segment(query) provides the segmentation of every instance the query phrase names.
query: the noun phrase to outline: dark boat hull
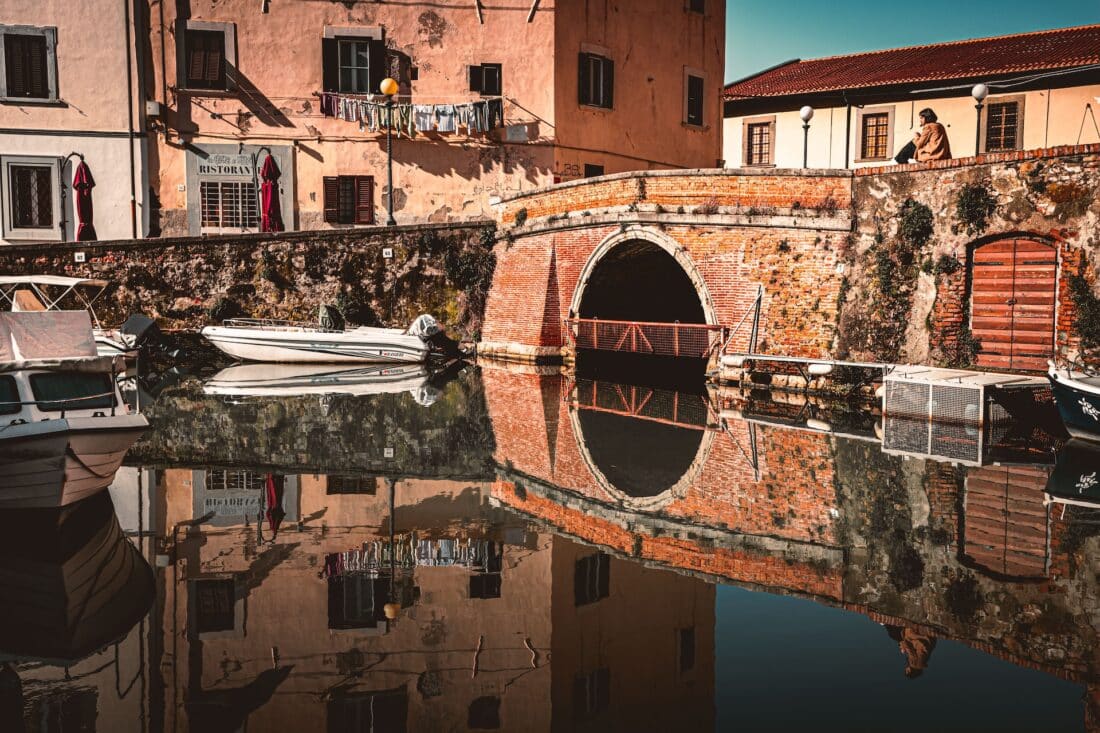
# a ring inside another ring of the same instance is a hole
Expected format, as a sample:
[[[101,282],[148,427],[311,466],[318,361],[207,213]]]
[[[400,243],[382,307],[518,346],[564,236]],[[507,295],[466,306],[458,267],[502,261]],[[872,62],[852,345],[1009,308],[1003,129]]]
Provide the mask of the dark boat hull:
[[[1060,416],[1066,429],[1073,437],[1100,443],[1100,395],[1075,386],[1073,382],[1052,374],[1050,379],[1053,395]]]

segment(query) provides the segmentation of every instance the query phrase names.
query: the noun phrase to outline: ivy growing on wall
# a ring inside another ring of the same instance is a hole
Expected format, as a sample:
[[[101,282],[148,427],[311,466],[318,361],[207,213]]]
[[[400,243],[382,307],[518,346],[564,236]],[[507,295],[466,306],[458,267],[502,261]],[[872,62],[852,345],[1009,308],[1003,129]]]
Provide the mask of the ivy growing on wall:
[[[961,190],[956,202],[956,216],[965,227],[967,234],[971,236],[980,235],[986,231],[989,219],[993,214],[996,208],[996,202],[990,189],[985,182],[966,184]]]
[[[1085,273],[1086,265],[1082,263],[1077,273],[1071,275],[1068,282],[1070,295],[1076,310],[1076,318],[1074,322],[1074,332],[1080,339],[1082,353],[1096,352],[1100,347],[1100,299],[1093,292],[1092,287]]]

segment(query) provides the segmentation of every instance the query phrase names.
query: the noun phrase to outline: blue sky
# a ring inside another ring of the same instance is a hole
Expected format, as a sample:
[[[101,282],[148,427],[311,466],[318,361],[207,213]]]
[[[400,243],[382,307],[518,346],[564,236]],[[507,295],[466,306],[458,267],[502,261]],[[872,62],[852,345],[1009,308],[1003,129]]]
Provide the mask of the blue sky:
[[[1100,0],[1046,0],[1042,2],[1014,0],[923,0],[907,3],[864,0],[781,0],[727,0],[726,81],[732,81],[781,62],[796,58],[805,59],[871,50],[1095,23],[1100,23]]]

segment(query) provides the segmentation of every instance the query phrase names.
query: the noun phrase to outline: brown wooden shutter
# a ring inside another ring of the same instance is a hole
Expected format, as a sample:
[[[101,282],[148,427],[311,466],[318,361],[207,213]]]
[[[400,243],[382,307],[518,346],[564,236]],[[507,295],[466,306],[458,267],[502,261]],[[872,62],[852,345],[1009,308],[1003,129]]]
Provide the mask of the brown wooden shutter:
[[[584,53],[580,53],[578,63],[578,100],[579,104],[590,104],[589,91],[590,82],[589,67],[589,54]]]
[[[355,224],[375,224],[373,196],[374,180],[369,176],[357,176],[355,180]]]
[[[47,70],[48,56],[46,36],[14,34],[4,34],[5,59],[7,70],[7,95],[15,97],[49,98],[49,83]]]
[[[368,61],[369,67],[368,72],[370,93],[375,94],[380,93],[381,82],[389,75],[388,57],[385,46],[382,41],[371,39],[368,49]]]
[[[614,62],[609,59],[603,59],[604,71],[603,79],[605,92],[603,102],[604,106],[611,109],[614,105]]]
[[[338,223],[338,204],[339,192],[338,177],[334,176],[325,176],[323,179],[323,202],[324,222],[332,224]]]
[[[481,65],[472,65],[468,67],[469,83],[470,91],[481,93],[483,84],[483,71]]]
[[[322,83],[323,91],[330,92],[339,92],[338,43],[336,39],[330,38],[324,38],[322,41]]]

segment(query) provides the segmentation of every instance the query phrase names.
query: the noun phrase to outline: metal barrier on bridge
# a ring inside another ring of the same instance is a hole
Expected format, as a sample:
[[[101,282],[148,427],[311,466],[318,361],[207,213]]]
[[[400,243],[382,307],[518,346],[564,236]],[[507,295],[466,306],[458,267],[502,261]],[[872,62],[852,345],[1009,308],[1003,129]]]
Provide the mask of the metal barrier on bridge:
[[[703,358],[708,357],[721,347],[725,339],[725,329],[721,326],[707,324],[627,321],[592,319],[564,319],[565,340],[573,348],[664,356]]]
[[[705,396],[669,390],[581,378],[567,381],[564,397],[567,404],[574,409],[607,413],[694,430],[718,430],[719,422],[717,410]]]

